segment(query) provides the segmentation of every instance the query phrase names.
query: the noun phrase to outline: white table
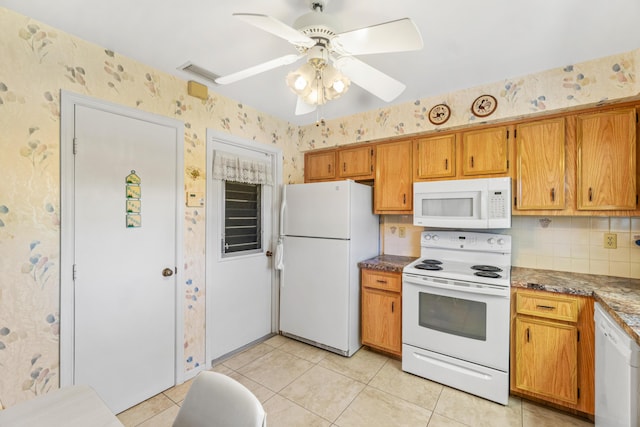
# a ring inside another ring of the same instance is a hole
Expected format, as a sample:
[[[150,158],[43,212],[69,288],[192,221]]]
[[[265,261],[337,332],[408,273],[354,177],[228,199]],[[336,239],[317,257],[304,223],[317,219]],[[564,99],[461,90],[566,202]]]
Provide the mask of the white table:
[[[75,385],[62,388],[37,397],[0,411],[0,426],[5,427],[110,427],[123,427],[123,425],[109,409],[92,388],[86,385]]]

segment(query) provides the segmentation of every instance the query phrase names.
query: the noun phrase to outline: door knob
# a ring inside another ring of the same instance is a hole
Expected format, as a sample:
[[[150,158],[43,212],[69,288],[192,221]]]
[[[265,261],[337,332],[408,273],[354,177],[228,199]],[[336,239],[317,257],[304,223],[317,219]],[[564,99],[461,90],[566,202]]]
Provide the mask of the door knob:
[[[162,270],[162,276],[167,277],[169,277],[173,275],[173,270],[170,268],[166,268]]]
[[[267,257],[272,257],[273,254],[272,251],[266,251],[265,254]]]

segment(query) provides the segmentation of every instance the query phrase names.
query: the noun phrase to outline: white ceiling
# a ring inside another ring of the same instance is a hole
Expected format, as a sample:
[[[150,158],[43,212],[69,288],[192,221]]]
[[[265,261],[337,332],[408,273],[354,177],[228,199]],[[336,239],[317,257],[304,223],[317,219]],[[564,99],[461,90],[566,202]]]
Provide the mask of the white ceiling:
[[[336,16],[348,30],[406,17],[413,19],[424,39],[424,49],[414,52],[368,55],[359,58],[405,84],[408,88],[390,104],[402,103],[515,77],[640,48],[640,0],[634,0],[366,0],[330,0],[324,11]],[[282,67],[229,85],[217,85],[201,80],[177,68],[189,61],[222,76],[296,51],[289,43],[231,16],[234,12],[267,14],[289,25],[299,16],[309,11],[308,0],[107,0],[0,0],[0,5],[186,80],[198,80],[209,85],[210,90],[295,124],[308,124],[316,121],[317,113],[295,116],[296,97],[284,83],[287,72],[298,67],[300,63]],[[323,106],[320,115],[328,120],[390,105],[352,84],[345,96]]]

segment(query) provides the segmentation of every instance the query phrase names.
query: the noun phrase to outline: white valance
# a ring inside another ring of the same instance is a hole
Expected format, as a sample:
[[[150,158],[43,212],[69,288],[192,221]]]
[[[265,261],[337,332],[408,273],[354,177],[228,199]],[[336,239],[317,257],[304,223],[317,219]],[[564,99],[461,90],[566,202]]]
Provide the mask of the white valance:
[[[264,161],[243,157],[237,155],[219,151],[215,151],[214,155],[212,177],[215,179],[245,183],[273,185],[272,170],[272,166],[270,161]]]

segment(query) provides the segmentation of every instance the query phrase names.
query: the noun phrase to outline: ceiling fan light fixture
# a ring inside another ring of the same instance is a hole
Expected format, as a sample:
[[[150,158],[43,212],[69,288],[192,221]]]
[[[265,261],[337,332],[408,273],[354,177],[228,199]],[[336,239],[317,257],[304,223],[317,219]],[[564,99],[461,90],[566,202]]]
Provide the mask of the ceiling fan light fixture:
[[[311,91],[311,83],[316,79],[316,70],[310,63],[305,63],[296,70],[289,73],[286,78],[286,83],[293,92],[299,96],[305,96]]]
[[[306,103],[310,105],[321,105],[330,100],[337,99],[347,91],[351,81],[331,64],[322,62],[312,63],[311,61],[304,64],[296,70],[291,72],[287,75],[286,82],[289,88]]]
[[[329,100],[337,99],[338,98],[347,91],[350,85],[350,80],[332,65],[331,64],[327,64],[322,70],[322,82],[324,87],[325,97]]]

